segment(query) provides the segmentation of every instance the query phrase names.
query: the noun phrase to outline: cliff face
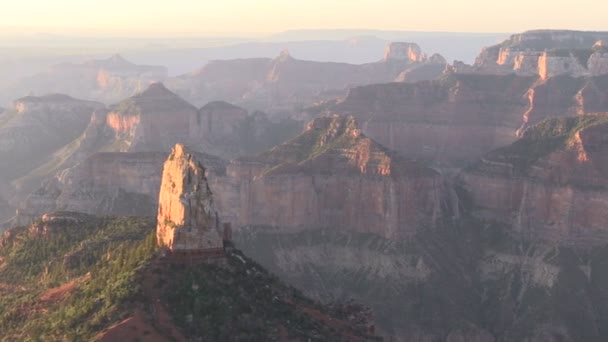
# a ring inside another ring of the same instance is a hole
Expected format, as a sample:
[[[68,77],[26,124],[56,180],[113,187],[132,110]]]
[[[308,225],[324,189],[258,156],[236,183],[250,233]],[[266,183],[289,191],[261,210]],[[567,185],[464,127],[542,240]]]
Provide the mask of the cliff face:
[[[525,94],[535,81],[532,77],[454,74],[439,81],[423,82],[412,84],[381,84],[355,88],[351,89],[347,97],[321,109],[322,112],[352,115],[360,122],[364,133],[381,144],[408,157],[431,160],[439,164],[456,164],[475,159],[493,148],[506,145],[515,139],[515,130],[521,126],[522,118],[528,107]]]
[[[106,124],[114,133],[116,140],[122,142],[123,147],[120,151],[166,151],[179,142],[183,142],[189,135],[189,123],[192,117],[196,116],[198,112],[194,107],[167,89],[160,83],[154,83],[143,92],[125,100],[111,107],[106,119]]]
[[[515,73],[523,75],[537,75],[544,79],[562,75],[568,75],[573,77],[590,76],[597,76],[605,74],[608,69],[608,60],[605,48],[602,42],[608,38],[608,32],[561,31],[553,30],[541,30],[537,31],[530,31],[514,35],[502,43],[483,50],[476,60],[474,72],[503,74],[508,73]]]
[[[274,226],[289,231],[331,226],[352,231],[372,233],[391,238],[403,237],[413,234],[417,227],[432,226],[445,215],[450,206],[449,194],[441,177],[433,171],[415,163],[403,160],[363,135],[357,127],[353,118],[337,117],[326,117],[313,120],[302,135],[254,158],[241,159],[231,162],[227,167],[227,175],[234,180],[218,186],[218,206],[226,218],[238,225],[251,225]]]
[[[479,158],[489,151],[513,143],[526,128],[547,118],[608,110],[606,93],[608,88],[607,76],[587,78],[573,78],[569,76],[561,76],[543,80],[529,76],[448,73],[442,80],[409,84],[381,84],[353,88],[344,99],[326,103],[311,110],[315,112],[354,115],[360,123],[364,133],[382,144],[408,157],[423,159],[445,166],[463,165]]]
[[[587,116],[589,117],[555,119],[543,122],[527,131],[522,139],[509,146],[491,153],[463,173],[462,177],[466,188],[470,190],[474,202],[481,216],[500,220],[510,225],[513,233],[534,241],[546,241],[567,245],[595,246],[604,244],[608,238],[608,221],[603,213],[608,209],[607,181],[605,177],[608,167],[606,136],[608,131],[608,122],[605,116]]]
[[[272,121],[262,112],[249,113],[244,109],[222,101],[211,102],[198,110],[187,102],[168,90],[161,84],[153,84],[145,91],[110,107],[104,119],[105,123],[101,129],[102,133],[97,135],[96,139],[102,139],[95,144],[102,146],[103,151],[169,151],[175,143],[186,143],[200,150],[229,158],[249,153],[257,153],[294,136],[300,129],[301,123],[290,119],[279,119]]]
[[[256,107],[268,111],[292,110],[294,106],[302,106],[318,101],[330,99],[344,94],[347,88],[357,85],[407,80],[399,75],[408,71],[413,71],[424,66],[434,65],[434,68],[426,68],[424,72],[419,72],[410,80],[431,79],[438,77],[442,70],[436,65],[445,65],[445,60],[438,55],[428,59],[415,44],[405,43],[394,43],[387,48],[387,58],[381,62],[356,65],[342,63],[316,62],[293,59],[286,50],[275,59],[247,59],[211,62],[197,72],[168,80],[167,86],[196,105],[202,105],[210,101],[223,100]]]
[[[218,215],[214,208],[212,194],[205,174],[206,170],[196,156],[187,152],[183,145],[177,144],[163,166],[163,175],[160,189],[157,224],[157,239],[159,246],[174,251],[180,251],[218,249],[223,248],[223,241],[220,231]]]
[[[0,159],[12,161],[0,164],[0,175],[9,181],[44,162],[51,153],[70,142],[83,132],[87,125],[93,112],[104,106],[95,102],[77,100],[65,95],[56,94],[40,97],[27,97],[14,101],[12,109],[8,109],[0,118]]]

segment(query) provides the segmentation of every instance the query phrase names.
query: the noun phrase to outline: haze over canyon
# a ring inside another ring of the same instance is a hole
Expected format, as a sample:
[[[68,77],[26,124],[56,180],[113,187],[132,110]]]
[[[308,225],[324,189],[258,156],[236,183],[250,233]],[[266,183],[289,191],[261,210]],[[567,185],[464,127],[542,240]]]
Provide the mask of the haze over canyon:
[[[370,30],[295,30],[256,40],[241,38],[165,40],[159,38],[99,41],[98,51],[74,52],[80,41],[55,35],[45,43],[54,53],[27,53],[15,44],[6,48],[16,59],[0,59],[0,272],[0,340],[11,340],[305,341],[607,341],[608,335],[608,31],[534,30],[513,34],[435,33]]]

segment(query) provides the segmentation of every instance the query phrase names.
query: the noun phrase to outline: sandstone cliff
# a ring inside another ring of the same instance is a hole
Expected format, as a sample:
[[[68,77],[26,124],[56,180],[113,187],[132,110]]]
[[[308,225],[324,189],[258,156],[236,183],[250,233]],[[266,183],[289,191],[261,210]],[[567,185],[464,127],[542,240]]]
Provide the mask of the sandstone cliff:
[[[608,32],[565,31],[551,30],[537,30],[514,35],[502,43],[485,49],[481,52],[476,61],[474,72],[503,74],[508,73],[515,73],[523,75],[537,75],[544,79],[562,75],[567,75],[575,77],[604,75],[608,70],[608,55],[602,42],[608,38]]]
[[[169,151],[175,143],[187,143],[199,150],[229,158],[249,153],[257,153],[294,136],[300,130],[301,124],[292,119],[278,119],[272,120],[262,112],[249,113],[244,109],[222,101],[211,102],[199,110],[166,88],[159,82],[150,86],[143,92],[122,101],[110,107],[104,118],[101,114],[96,123],[92,121],[87,144],[94,145],[103,151]],[[94,138],[98,141],[93,143]]]
[[[608,131],[608,119],[604,116],[587,116],[587,117],[555,119],[543,122],[527,131],[522,139],[509,146],[490,153],[462,174],[464,186],[470,191],[474,205],[482,217],[501,221],[509,224],[514,235],[524,237],[528,240],[558,243],[564,245],[596,246],[605,244],[608,239],[608,221],[604,214],[608,208],[607,176],[608,167],[606,135]]]
[[[401,159],[361,133],[352,117],[326,117],[313,120],[302,135],[254,158],[244,158],[233,161],[227,167],[228,181],[217,185],[218,205],[223,215],[238,226],[250,225],[275,226],[288,231],[325,227],[370,233],[393,238],[409,236],[420,228],[434,225],[441,219],[448,216],[450,211],[449,193],[442,178],[435,172],[416,163]]]
[[[576,78],[564,75],[544,80],[529,76],[448,73],[441,80],[404,84],[379,84],[353,88],[345,98],[323,104],[308,110],[313,115],[318,113],[354,115],[361,124],[364,133],[375,140],[407,157],[428,160],[439,166],[462,166],[479,158],[489,151],[510,144],[530,126],[547,118],[607,111],[608,101],[606,94],[608,87],[607,76]]]
[[[38,167],[19,177],[14,183],[20,189],[15,200],[19,209],[15,222],[24,224],[47,211],[58,209],[67,209],[97,214],[132,214],[151,215],[157,204],[156,192],[160,184],[162,163],[169,144],[176,142],[190,143],[198,151],[205,151],[204,158],[206,166],[210,162],[211,173],[225,174],[218,158],[210,157],[208,152],[228,158],[263,151],[298,134],[301,130],[301,124],[293,120],[271,120],[262,112],[247,113],[244,109],[222,102],[211,103],[198,111],[160,85],[156,85],[139,95],[128,99],[115,106],[109,111],[102,109],[94,112],[87,127],[82,135],[43,160]],[[130,201],[136,204],[127,205]]]
[[[167,89],[160,83],[156,83],[149,86],[146,90],[111,107],[106,119],[106,124],[114,133],[116,142],[122,144],[121,151],[166,151],[178,142],[182,142],[189,136],[189,126],[190,118],[197,116],[197,109]]]

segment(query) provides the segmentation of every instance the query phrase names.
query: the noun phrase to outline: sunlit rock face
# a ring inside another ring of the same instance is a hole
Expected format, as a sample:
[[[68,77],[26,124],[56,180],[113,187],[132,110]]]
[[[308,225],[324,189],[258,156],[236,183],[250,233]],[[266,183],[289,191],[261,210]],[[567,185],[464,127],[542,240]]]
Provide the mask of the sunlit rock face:
[[[575,77],[584,77],[604,75],[608,72],[607,56],[603,41],[608,38],[608,32],[563,31],[555,30],[526,31],[512,36],[501,44],[484,49],[478,57],[474,69],[469,71],[499,74],[516,73],[522,75],[538,75],[542,80],[557,76],[564,75]]]
[[[189,125],[191,118],[196,116],[198,112],[196,108],[167,89],[160,83],[154,83],[144,91],[115,105],[111,106],[106,118],[106,124],[113,131],[116,143],[120,145],[120,151],[167,151],[177,143],[187,141],[189,134]]]
[[[223,241],[219,231],[219,220],[213,204],[212,194],[205,174],[206,170],[196,156],[187,152],[183,145],[177,144],[163,166],[163,173],[159,196],[157,236],[158,245],[173,251],[190,251],[214,249],[223,248]]]
[[[550,120],[531,128],[524,134],[523,138],[512,145],[491,153],[463,173],[464,183],[471,193],[480,215],[489,219],[500,220],[511,225],[513,235],[524,236],[530,240],[572,245],[594,246],[604,244],[608,239],[608,219],[605,214],[608,209],[608,182],[605,177],[608,172],[608,116],[588,116],[577,118],[563,118]]]
[[[426,60],[426,55],[422,53],[421,49],[418,45],[414,43],[400,42],[393,42],[388,45],[385,51],[384,58],[385,61],[394,60],[406,61],[419,62]]]

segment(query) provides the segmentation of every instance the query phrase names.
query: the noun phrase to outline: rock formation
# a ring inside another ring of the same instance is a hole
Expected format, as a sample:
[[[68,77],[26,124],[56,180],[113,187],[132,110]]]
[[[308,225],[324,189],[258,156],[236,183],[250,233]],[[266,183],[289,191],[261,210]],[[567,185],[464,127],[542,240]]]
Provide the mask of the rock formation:
[[[384,56],[384,61],[397,60],[401,61],[420,62],[426,60],[427,56],[423,54],[421,49],[418,45],[414,43],[398,42],[391,42],[386,48]]]
[[[162,172],[167,153],[163,152],[142,152],[120,153],[101,152],[94,154],[83,161],[67,169],[44,181],[42,185],[30,194],[18,207],[14,224],[28,224],[44,213],[60,209],[99,215],[108,215],[153,216],[157,214],[158,208],[158,190],[161,184]],[[214,180],[225,173],[225,162],[214,156],[192,152],[207,166],[207,172]]]
[[[559,31],[555,30],[537,30],[514,35],[502,43],[485,49],[480,54],[475,64],[474,72],[505,74],[506,73],[515,73],[523,75],[539,75],[542,80],[561,75],[567,75],[575,77],[604,75],[608,72],[608,55],[601,42],[608,38],[608,32]]]
[[[414,234],[418,227],[432,226],[443,218],[451,215],[450,196],[440,175],[435,172],[416,163],[398,157],[361,133],[352,117],[323,117],[311,121],[304,132],[296,138],[254,158],[241,158],[230,163],[227,167],[228,181],[214,186],[218,194],[218,206],[224,217],[239,226],[252,225],[279,227],[283,230],[292,232],[323,227],[332,227],[343,230],[372,233],[391,238],[403,237]]]
[[[163,174],[159,197],[157,239],[159,246],[174,252],[203,251],[223,249],[223,238],[219,231],[219,218],[215,210],[211,191],[205,174],[206,170],[198,159],[192,154],[186,151],[183,145],[177,144],[163,166]]]
[[[286,50],[274,59],[245,59],[210,62],[199,71],[167,80],[166,86],[198,106],[208,102],[220,100],[242,105],[253,106],[271,112],[291,110],[296,106],[308,105],[313,102],[330,99],[344,94],[350,86],[396,81],[401,73],[414,70],[428,64],[436,67],[420,73],[413,79],[432,79],[438,77],[440,73],[435,70],[438,64],[442,64],[443,58],[437,55],[427,62],[419,47],[414,44],[403,43],[395,43],[387,48],[388,58],[380,62],[357,65],[342,63],[318,62],[306,61],[293,58]],[[407,51],[401,51],[404,44]]]
[[[29,96],[13,101],[13,108],[9,109],[0,117],[0,159],[12,162],[0,164],[0,175],[9,181],[46,161],[49,155],[78,137],[85,129],[93,112],[104,107],[100,103],[78,100],[65,95],[56,94],[38,97]]]
[[[480,217],[501,221],[512,227],[511,233],[516,236],[523,236],[528,240],[571,245],[596,246],[608,243],[608,219],[604,214],[608,209],[608,181],[605,177],[608,173],[608,145],[606,138],[608,131],[608,116],[588,116],[576,118],[563,118],[546,121],[529,129],[520,140],[509,146],[490,153],[472,167],[466,169],[462,176],[464,185],[470,192]]]
[[[156,83],[149,86],[146,90],[111,107],[106,119],[107,126],[114,132],[115,140],[123,145],[120,151],[166,151],[178,142],[182,142],[189,136],[189,124],[191,117],[197,116],[197,109],[170,91],[161,83]]]
[[[66,63],[52,66],[46,71],[20,80],[13,86],[5,90],[4,96],[19,96],[30,93],[41,95],[52,93],[60,93],[83,99],[98,101],[109,104],[142,91],[152,83],[162,81],[167,78],[167,68],[160,66],[151,66],[137,65],[129,62],[117,54],[106,59],[87,61],[81,64]]]
[[[355,116],[360,123],[364,133],[385,146],[407,157],[429,160],[441,166],[460,166],[476,160],[492,150],[513,143],[525,129],[547,118],[608,111],[608,75],[586,78],[575,78],[564,75],[544,80],[531,76],[448,73],[442,80],[422,82],[412,84],[398,83],[380,84],[352,88],[345,98],[308,109],[313,113],[333,113]]]

